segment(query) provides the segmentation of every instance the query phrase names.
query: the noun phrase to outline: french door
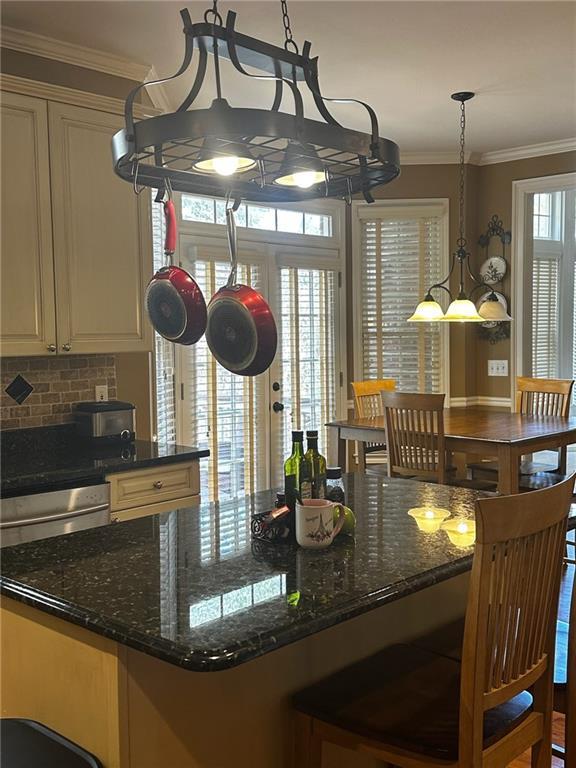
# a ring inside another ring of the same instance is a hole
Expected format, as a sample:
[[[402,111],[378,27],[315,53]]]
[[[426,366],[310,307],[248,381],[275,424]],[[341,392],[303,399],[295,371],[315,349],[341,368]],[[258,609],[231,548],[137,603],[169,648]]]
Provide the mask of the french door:
[[[339,414],[345,396],[343,358],[340,347],[342,337],[343,297],[339,250],[253,242],[240,239],[238,280],[260,290],[271,305],[278,328],[278,348],[275,360],[268,372],[256,377],[242,377],[230,373],[220,366],[209,352],[205,339],[190,347],[177,346],[175,363],[176,437],[178,442],[210,449],[210,457],[200,461],[202,498],[213,500],[232,498],[282,484],[284,458],[290,453],[292,429],[319,429],[320,446],[330,460],[336,461],[336,444],[325,423]],[[226,282],[230,266],[224,237],[197,237],[182,235],[180,239],[180,264],[194,276],[207,300]]]

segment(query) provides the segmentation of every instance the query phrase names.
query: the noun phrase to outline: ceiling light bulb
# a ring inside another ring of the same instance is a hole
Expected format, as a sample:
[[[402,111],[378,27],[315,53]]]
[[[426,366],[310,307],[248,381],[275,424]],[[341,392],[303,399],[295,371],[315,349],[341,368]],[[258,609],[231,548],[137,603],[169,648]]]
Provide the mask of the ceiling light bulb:
[[[324,174],[313,170],[309,171],[304,171],[298,172],[293,175],[295,185],[301,188],[306,189],[324,180]]]
[[[239,158],[236,156],[228,156],[221,156],[213,158],[213,165],[216,173],[222,176],[228,176],[234,174],[238,169],[240,162]]]

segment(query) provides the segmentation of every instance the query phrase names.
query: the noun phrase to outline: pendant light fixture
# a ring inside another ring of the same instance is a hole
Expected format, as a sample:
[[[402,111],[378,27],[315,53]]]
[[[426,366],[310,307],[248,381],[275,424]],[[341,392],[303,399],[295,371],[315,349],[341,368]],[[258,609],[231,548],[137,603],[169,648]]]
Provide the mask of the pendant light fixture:
[[[459,235],[456,249],[452,256],[452,260],[449,272],[445,279],[429,288],[422,302],[420,302],[408,322],[471,322],[506,321],[511,319],[493,289],[478,311],[472,297],[477,290],[486,288],[486,284],[475,276],[470,265],[470,255],[466,248],[467,244],[464,233],[465,178],[465,132],[466,122],[465,103],[476,95],[472,92],[458,92],[451,95],[452,99],[460,103],[460,148],[459,169],[460,173],[459,188]],[[431,292],[436,289],[441,289],[449,295],[450,302],[446,314]],[[459,284],[458,293],[454,299],[449,287],[449,281],[457,262],[459,270]],[[465,289],[464,278],[465,270],[474,285],[467,294]]]
[[[349,200],[359,192],[367,202],[373,202],[371,190],[393,180],[400,172],[398,147],[395,143],[379,136],[378,116],[369,105],[356,99],[326,98],[320,91],[317,57],[311,55],[311,43],[306,41],[300,50],[292,35],[286,0],[280,0],[285,39],[283,48],[236,31],[236,13],[229,11],[225,23],[218,10],[218,0],[214,0],[201,22],[192,23],[188,9],[181,10],[185,43],[183,63],[173,76],[139,85],[128,95],[125,105],[125,127],[113,137],[112,152],[115,173],[133,185],[136,191],[146,187],[158,189],[160,197],[169,181],[173,190],[193,194],[227,197],[238,203],[242,199],[258,202],[286,202],[328,197]],[[140,92],[187,75],[191,81],[187,95],[174,112],[138,120],[134,119],[134,103]],[[224,62],[251,80],[256,91],[262,80],[275,83],[273,103],[268,110],[231,106],[224,96]],[[332,102],[351,104],[365,111],[368,130],[364,133],[344,127],[332,116],[328,105]],[[204,90],[210,55],[214,71],[215,93],[210,107],[201,109],[195,105]],[[320,118],[312,119],[304,114],[303,90],[307,90]]]

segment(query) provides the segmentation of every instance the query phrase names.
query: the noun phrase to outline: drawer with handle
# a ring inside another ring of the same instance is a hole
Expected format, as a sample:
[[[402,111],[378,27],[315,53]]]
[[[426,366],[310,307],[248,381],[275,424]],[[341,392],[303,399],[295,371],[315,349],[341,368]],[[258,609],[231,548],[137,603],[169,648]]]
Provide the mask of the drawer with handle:
[[[107,479],[110,484],[111,511],[123,510],[196,495],[199,493],[199,467],[197,461],[192,461],[108,475]]]

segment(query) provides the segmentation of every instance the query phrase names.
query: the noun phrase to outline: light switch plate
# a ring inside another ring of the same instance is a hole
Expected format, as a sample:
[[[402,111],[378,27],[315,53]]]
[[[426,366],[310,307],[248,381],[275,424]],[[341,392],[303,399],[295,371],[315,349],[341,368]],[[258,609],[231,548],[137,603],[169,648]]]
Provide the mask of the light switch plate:
[[[95,399],[98,401],[108,401],[108,389],[107,385],[100,385],[95,387]]]
[[[508,376],[508,360],[488,360],[488,376],[499,376],[504,377]]]

